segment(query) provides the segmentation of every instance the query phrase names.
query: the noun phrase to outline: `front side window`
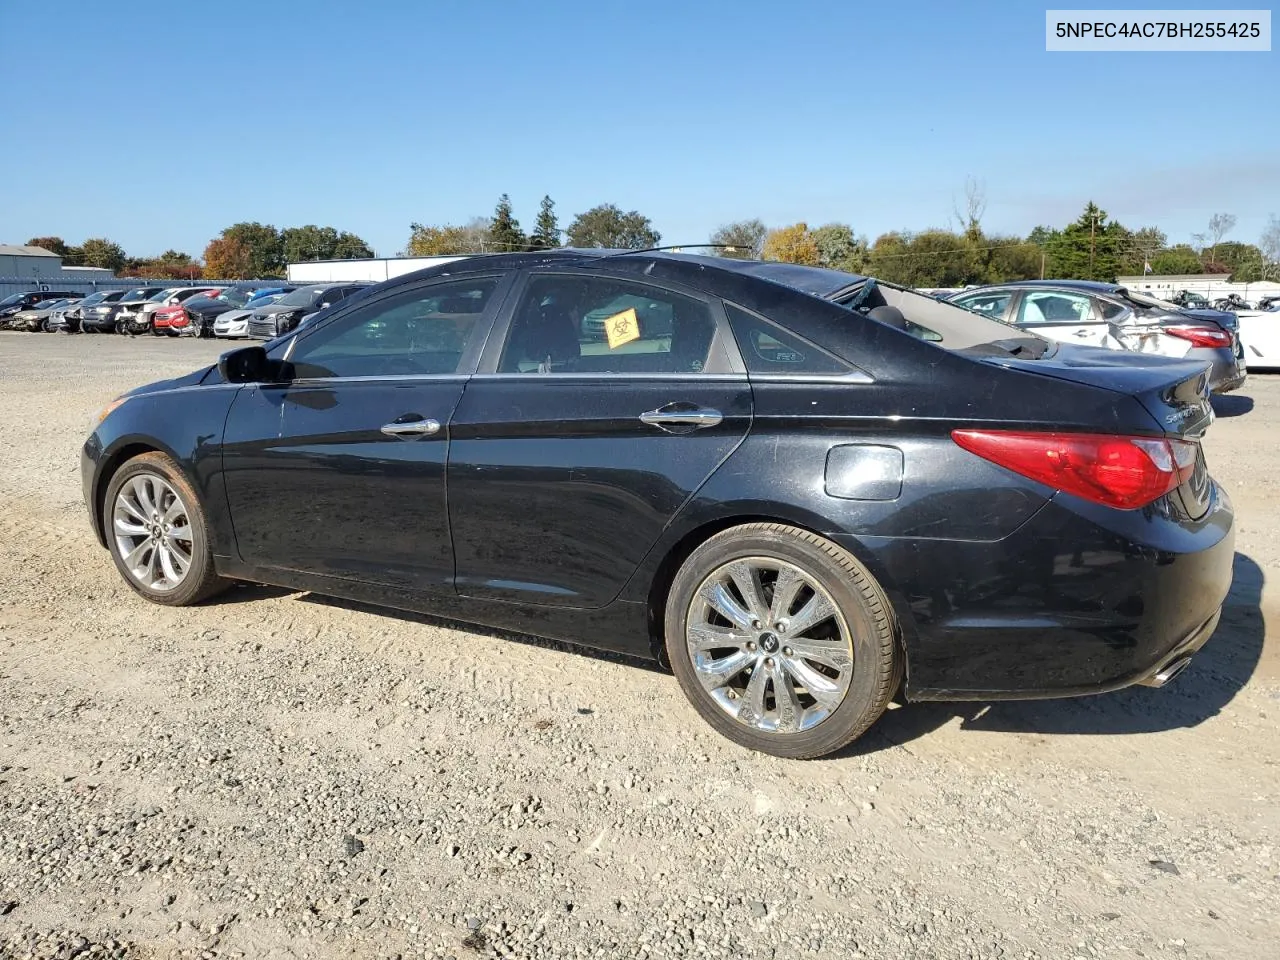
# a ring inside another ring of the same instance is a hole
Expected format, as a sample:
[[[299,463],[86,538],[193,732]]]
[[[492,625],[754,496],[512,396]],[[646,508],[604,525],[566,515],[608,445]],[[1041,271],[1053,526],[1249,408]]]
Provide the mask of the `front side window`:
[[[1004,317],[1007,313],[1012,292],[1005,290],[971,294],[955,298],[954,302],[983,315],[999,319]]]
[[[499,372],[529,374],[676,374],[701,373],[706,366],[716,326],[706,303],[646,284],[609,278],[552,275],[533,277],[518,304],[499,366]]]
[[[289,358],[295,378],[315,378],[452,374],[458,372],[462,359],[477,335],[479,323],[498,283],[498,279],[490,277],[447,282],[419,288],[365,305],[300,339]]]
[[[1027,323],[1076,324],[1092,322],[1092,304],[1087,296],[1061,292],[1038,292],[1025,293],[1019,308],[1016,322],[1020,324]]]

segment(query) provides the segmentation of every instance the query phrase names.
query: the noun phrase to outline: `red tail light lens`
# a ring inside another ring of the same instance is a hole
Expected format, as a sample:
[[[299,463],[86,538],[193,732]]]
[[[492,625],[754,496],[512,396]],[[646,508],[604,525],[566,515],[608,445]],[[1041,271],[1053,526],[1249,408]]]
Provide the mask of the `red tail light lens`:
[[[972,430],[953,430],[952,439],[964,449],[1019,474],[1090,501],[1122,509],[1137,509],[1176,489],[1191,476],[1197,460],[1197,443],[1174,439],[1106,435]]]
[[[1205,327],[1190,325],[1172,326],[1162,328],[1164,333],[1190,342],[1194,347],[1229,347],[1233,345],[1232,335],[1227,331],[1212,327]]]

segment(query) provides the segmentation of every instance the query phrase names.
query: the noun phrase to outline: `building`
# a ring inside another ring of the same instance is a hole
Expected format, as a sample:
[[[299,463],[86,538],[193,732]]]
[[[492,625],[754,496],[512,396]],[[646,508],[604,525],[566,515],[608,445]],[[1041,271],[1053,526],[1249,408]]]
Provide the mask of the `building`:
[[[1226,274],[1174,275],[1164,276],[1150,275],[1118,277],[1116,282],[1131,290],[1146,293],[1154,297],[1166,300],[1182,291],[1199,294],[1211,301],[1224,298],[1233,292],[1251,303],[1265,296],[1280,295],[1280,283],[1272,281],[1261,281],[1250,283],[1230,283]]]
[[[287,268],[287,278],[290,283],[297,284],[332,282],[380,282],[412,272],[463,258],[459,256],[429,256],[419,257],[385,258],[313,261],[289,264]]]
[[[0,278],[39,282],[57,281],[63,279],[61,257],[43,248],[23,245],[0,244]]]

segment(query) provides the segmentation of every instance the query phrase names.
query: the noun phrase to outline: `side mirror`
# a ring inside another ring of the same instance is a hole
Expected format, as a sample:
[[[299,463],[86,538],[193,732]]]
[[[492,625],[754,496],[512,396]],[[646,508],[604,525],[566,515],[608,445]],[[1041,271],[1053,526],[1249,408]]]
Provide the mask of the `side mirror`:
[[[268,381],[270,372],[270,362],[264,348],[260,346],[250,346],[231,351],[221,356],[218,362],[218,369],[226,383],[258,383]]]
[[[321,310],[326,309],[332,305],[327,301],[320,303],[317,308],[317,311]]]

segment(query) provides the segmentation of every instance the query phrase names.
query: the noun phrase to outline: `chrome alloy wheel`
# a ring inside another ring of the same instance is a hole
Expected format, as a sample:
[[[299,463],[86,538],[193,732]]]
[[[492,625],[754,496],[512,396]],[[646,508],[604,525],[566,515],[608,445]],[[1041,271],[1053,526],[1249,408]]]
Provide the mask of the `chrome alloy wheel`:
[[[175,589],[183,582],[190,568],[194,545],[187,509],[171,485],[157,474],[142,473],[133,477],[119,489],[114,503],[112,525],[116,550],[129,574],[138,584],[152,591],[165,592]]]
[[[811,729],[834,712],[847,694],[854,669],[852,637],[846,622],[829,594],[813,577],[791,563],[767,557],[745,557],[717,567],[697,589],[686,619],[687,650],[698,680],[723,711],[738,722],[765,733],[793,733]]]

